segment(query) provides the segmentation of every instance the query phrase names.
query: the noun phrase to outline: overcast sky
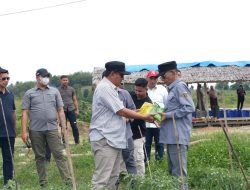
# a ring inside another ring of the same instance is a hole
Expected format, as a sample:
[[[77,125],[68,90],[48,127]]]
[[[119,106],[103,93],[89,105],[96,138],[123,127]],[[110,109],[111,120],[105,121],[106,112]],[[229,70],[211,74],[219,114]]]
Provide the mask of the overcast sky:
[[[235,61],[250,60],[250,29],[249,24],[250,12],[247,0],[119,0],[88,0],[61,6],[16,14],[4,14],[46,7],[71,2],[75,0],[0,0],[0,7],[0,56],[0,66],[9,70],[12,84],[18,81],[29,81],[35,79],[35,71],[39,68],[46,68],[54,75],[69,74],[79,71],[93,71],[94,67],[104,66],[105,62],[112,60],[124,61],[127,65],[144,64],[158,64],[172,60],[179,62],[188,62],[212,60],[217,61]]]

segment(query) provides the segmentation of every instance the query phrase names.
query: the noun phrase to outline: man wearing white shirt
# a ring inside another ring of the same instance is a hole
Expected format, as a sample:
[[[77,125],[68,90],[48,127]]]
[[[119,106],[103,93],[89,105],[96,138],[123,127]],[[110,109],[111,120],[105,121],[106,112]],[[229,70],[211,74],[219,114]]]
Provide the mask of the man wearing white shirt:
[[[147,91],[149,98],[153,101],[151,102],[156,103],[162,108],[164,108],[164,106],[163,102],[165,98],[167,98],[168,93],[166,88],[162,85],[157,85],[158,79],[158,72],[153,70],[152,70],[147,73],[148,86],[148,91]],[[157,160],[161,160],[163,159],[164,151],[164,145],[160,143],[159,142],[159,137],[160,129],[155,126],[155,124],[151,123],[147,123],[146,136],[146,142],[145,144],[148,160],[150,160],[151,147],[153,139],[154,137],[155,147],[155,159]]]

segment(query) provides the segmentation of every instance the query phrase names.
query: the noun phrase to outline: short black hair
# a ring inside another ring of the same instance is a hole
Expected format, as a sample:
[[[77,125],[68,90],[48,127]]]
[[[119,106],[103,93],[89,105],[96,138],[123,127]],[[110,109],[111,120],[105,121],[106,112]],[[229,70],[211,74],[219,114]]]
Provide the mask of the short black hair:
[[[62,80],[64,78],[68,78],[68,76],[67,75],[63,75],[59,78]]]
[[[134,85],[137,86],[143,87],[147,87],[148,81],[144,78],[139,78],[135,81]]]

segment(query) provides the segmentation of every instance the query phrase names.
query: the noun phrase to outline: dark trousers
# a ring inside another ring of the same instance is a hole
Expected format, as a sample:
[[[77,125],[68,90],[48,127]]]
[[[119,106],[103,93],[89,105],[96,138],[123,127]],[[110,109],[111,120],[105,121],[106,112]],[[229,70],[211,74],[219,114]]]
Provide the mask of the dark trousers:
[[[127,140],[128,144],[128,147],[126,149],[122,149],[122,156],[126,166],[127,172],[130,174],[137,174],[136,161],[135,163],[134,152],[134,144],[133,139],[132,137]]]
[[[163,159],[164,151],[164,145],[161,143],[159,143],[159,133],[161,131],[157,128],[147,128],[146,131],[146,141],[145,146],[148,159],[149,161],[150,159],[151,147],[153,139],[154,137],[155,147],[155,159],[157,160],[161,160]]]
[[[238,110],[243,108],[244,101],[244,97],[238,97],[237,106],[237,108]]]
[[[0,137],[0,146],[2,150],[3,168],[4,184],[7,184],[9,179],[10,180],[13,179],[13,165],[11,155],[10,149],[7,137]],[[14,151],[15,137],[10,137],[10,141],[12,153],[13,157],[14,155]]]
[[[75,143],[75,144],[79,144],[79,132],[77,127],[76,116],[74,110],[72,111],[65,111],[65,116],[66,118],[70,123],[72,130]]]
[[[211,108],[213,118],[214,117],[219,118],[219,110],[216,106],[215,108]]]

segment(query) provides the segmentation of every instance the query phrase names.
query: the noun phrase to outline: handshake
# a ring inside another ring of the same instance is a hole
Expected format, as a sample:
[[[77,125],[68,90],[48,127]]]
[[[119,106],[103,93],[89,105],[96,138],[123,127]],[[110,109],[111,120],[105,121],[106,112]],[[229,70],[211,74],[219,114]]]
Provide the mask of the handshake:
[[[145,116],[145,115],[152,114],[154,119],[153,123],[159,128],[160,127],[159,123],[161,123],[162,119],[162,112],[163,114],[165,110],[158,105],[157,103],[153,103],[153,104],[151,103],[145,102],[139,110],[139,113]]]

